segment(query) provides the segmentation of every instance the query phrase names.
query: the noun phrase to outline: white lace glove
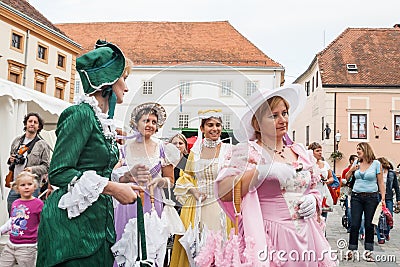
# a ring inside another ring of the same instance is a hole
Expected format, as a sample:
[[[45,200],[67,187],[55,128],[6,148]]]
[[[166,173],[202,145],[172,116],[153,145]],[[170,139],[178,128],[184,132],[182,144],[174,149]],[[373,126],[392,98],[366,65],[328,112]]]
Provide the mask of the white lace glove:
[[[316,212],[316,198],[311,194],[309,194],[304,196],[299,200],[298,205],[299,203],[299,209],[298,211],[299,215],[305,219],[308,219],[312,217]]]
[[[257,189],[262,183],[269,173],[271,169],[271,164],[263,164],[255,166],[257,171],[258,171],[258,175],[257,177],[253,177],[249,185],[249,191],[251,192]]]

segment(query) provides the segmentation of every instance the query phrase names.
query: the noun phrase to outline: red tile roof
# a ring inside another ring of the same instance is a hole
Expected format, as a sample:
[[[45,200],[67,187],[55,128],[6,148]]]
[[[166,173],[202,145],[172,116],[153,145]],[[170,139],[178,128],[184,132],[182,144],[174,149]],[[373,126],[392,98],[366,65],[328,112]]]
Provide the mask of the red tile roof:
[[[227,21],[213,22],[145,22],[108,22],[55,24],[74,40],[82,45],[84,53],[92,49],[97,39],[105,39],[110,42],[117,44],[136,65],[175,65],[181,63],[195,62],[200,61],[220,63],[233,66],[251,66],[283,68],[280,64],[272,60],[242,35]]]
[[[316,55],[317,62],[319,65],[323,87],[342,86],[400,86],[400,27],[393,28],[348,28],[321,52]],[[346,64],[357,64],[358,73],[349,73]]]
[[[62,31],[53,24],[44,16],[37,10],[25,0],[1,0],[0,2],[2,2],[7,5],[15,9],[36,21],[46,26],[51,29],[64,35],[65,35]]]

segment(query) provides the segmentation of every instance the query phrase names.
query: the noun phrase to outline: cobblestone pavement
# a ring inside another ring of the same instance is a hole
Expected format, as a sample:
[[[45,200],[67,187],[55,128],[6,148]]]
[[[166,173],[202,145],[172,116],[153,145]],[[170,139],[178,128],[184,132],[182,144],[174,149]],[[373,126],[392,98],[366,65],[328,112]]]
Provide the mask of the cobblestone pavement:
[[[328,214],[326,236],[333,250],[337,250],[337,256],[340,262],[340,266],[348,266],[359,267],[372,266],[370,267],[380,266],[387,267],[400,266],[400,214],[394,214],[394,227],[391,231],[390,236],[390,241],[379,245],[375,236],[375,251],[374,253],[377,260],[379,256],[382,262],[369,263],[362,259],[363,246],[363,242],[359,241],[360,260],[350,261],[342,260],[348,248],[339,249],[338,244],[341,246],[344,242],[347,244],[349,236],[345,228],[342,227],[341,222],[341,218],[344,213],[340,205],[335,205],[333,211]],[[2,251],[4,244],[8,241],[8,236],[0,236],[0,250]]]
[[[369,266],[373,267],[378,266],[390,267],[395,266],[400,266],[400,214],[394,214],[394,226],[390,233],[390,240],[384,244],[379,244],[378,245],[376,235],[374,241],[374,254],[377,261],[373,263],[367,262],[361,258],[364,250],[363,241],[359,240],[358,248],[360,253],[360,260],[355,260],[347,261],[343,258],[347,251],[347,247],[341,250],[343,242],[347,245],[349,239],[349,235],[344,227],[342,227],[341,220],[344,211],[339,204],[334,206],[333,212],[330,212],[328,216],[327,225],[326,236],[333,250],[338,250],[337,256],[340,262],[340,266],[349,266],[360,267]]]

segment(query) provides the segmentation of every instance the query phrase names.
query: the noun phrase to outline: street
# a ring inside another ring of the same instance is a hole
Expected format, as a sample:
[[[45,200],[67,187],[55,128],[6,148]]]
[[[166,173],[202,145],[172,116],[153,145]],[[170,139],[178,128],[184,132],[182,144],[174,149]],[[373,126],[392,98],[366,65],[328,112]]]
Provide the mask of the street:
[[[326,232],[327,238],[333,250],[338,250],[337,256],[340,262],[340,266],[352,266],[356,267],[373,266],[386,266],[384,267],[400,266],[400,213],[394,215],[394,226],[390,233],[390,241],[380,245],[377,242],[377,238],[374,239],[375,243],[374,250],[376,261],[375,263],[369,263],[362,259],[362,254],[364,250],[363,241],[359,241],[358,247],[360,254],[359,260],[355,259],[356,260],[347,261],[343,259],[346,254],[349,235],[343,226],[342,228],[341,219],[344,212],[338,202],[338,204],[334,206],[333,212],[329,212],[327,223],[327,230]],[[346,248],[341,248],[345,244]],[[381,263],[377,261],[381,259]]]

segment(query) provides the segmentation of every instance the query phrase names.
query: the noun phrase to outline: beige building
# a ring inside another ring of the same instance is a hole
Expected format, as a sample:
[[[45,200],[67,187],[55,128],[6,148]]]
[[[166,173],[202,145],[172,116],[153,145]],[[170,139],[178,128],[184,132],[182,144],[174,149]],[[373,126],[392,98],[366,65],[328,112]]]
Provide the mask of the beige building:
[[[76,57],[81,51],[81,47],[50,22],[45,17],[26,1],[22,0],[2,0],[0,3],[0,78],[6,79],[49,95],[71,102],[74,95],[75,67],[75,61]]]
[[[343,155],[343,159],[334,161],[330,159],[338,175],[348,164],[348,159],[351,154],[356,154],[356,145],[360,142],[367,142],[372,146],[377,157],[386,156],[396,167],[400,162],[400,50],[400,25],[396,25],[392,28],[348,28],[323,50],[317,54],[308,68],[295,82],[303,85],[308,97],[305,111],[292,127],[291,137],[307,145],[314,141],[322,143],[325,158],[329,159],[332,152],[339,150]],[[327,125],[331,130],[327,139]]]

